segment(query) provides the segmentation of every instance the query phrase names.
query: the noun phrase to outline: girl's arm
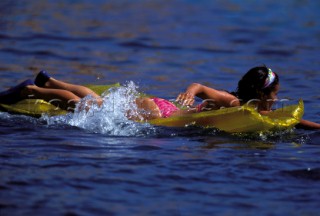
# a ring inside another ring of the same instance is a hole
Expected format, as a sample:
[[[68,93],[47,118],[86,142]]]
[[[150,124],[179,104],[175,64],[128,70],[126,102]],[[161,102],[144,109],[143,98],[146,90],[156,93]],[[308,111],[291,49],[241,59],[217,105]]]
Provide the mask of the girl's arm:
[[[194,97],[196,96],[204,100],[209,100],[213,102],[216,106],[220,107],[224,107],[239,106],[240,104],[239,100],[233,95],[227,92],[218,90],[202,85],[198,83],[192,83],[187,89],[184,93],[179,94],[178,98],[177,96],[177,101],[186,106],[193,105],[194,101]]]
[[[296,128],[308,130],[313,130],[320,129],[320,124],[306,120],[303,120],[303,118],[297,126],[296,124]]]

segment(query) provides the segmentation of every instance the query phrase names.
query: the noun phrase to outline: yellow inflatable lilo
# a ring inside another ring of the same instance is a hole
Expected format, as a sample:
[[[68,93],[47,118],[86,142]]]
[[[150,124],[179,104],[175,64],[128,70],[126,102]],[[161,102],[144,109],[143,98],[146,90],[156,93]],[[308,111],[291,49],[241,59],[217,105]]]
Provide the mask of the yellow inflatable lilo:
[[[175,127],[196,126],[207,128],[216,128],[223,131],[233,133],[240,133],[284,130],[292,128],[299,123],[304,113],[304,105],[301,99],[298,104],[285,106],[267,114],[269,115],[260,115],[254,108],[247,105],[236,107],[226,108],[215,110],[166,118],[160,118],[147,121],[151,124],[161,126]],[[63,115],[67,114],[67,111],[61,109],[43,100],[37,99],[26,99],[13,104],[8,105],[6,104],[0,104],[1,109],[8,112],[15,113],[37,117],[39,117],[43,114],[52,116],[57,115]],[[87,86],[98,94],[101,94],[111,87],[118,86],[120,85],[118,83],[113,85],[91,85]]]

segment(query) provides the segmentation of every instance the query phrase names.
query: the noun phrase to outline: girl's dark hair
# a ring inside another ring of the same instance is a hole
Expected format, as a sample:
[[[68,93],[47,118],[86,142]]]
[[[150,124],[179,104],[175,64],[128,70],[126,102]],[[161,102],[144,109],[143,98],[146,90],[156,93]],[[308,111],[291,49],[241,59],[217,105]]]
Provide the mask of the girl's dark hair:
[[[266,95],[270,94],[274,89],[275,87],[279,82],[279,77],[275,72],[275,79],[268,87],[264,88],[265,83],[267,78],[268,78],[269,69],[265,66],[258,66],[260,67],[255,67],[250,69],[242,78],[238,83],[237,91],[233,94],[244,103],[248,102],[249,100],[256,99],[261,99],[261,94]]]

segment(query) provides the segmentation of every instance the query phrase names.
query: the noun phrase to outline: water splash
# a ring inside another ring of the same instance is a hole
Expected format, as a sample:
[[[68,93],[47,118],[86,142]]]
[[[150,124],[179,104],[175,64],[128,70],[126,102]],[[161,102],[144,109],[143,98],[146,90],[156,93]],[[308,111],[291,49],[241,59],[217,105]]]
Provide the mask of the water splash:
[[[49,125],[60,123],[78,127],[94,133],[100,133],[108,135],[123,136],[147,136],[154,133],[155,128],[149,124],[144,123],[140,123],[130,120],[130,116],[137,116],[139,111],[135,102],[135,101],[139,96],[138,87],[133,82],[129,82],[122,86],[112,88],[102,94],[102,104],[99,105],[92,96],[88,96],[82,99],[75,109],[74,113],[71,113],[65,116],[43,117]]]

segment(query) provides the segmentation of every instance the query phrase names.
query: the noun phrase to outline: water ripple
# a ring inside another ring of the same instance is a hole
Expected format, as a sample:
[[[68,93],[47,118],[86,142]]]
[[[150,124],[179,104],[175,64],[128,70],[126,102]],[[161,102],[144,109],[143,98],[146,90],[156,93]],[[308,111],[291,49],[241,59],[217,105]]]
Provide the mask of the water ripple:
[[[320,179],[320,168],[315,168],[311,169],[302,169],[294,170],[282,171],[282,174],[290,176],[298,179],[302,179],[315,181],[319,181]]]
[[[282,56],[289,57],[294,55],[295,53],[295,51],[293,50],[286,50],[280,49],[282,50],[268,49],[259,49],[256,53],[261,55],[274,56]]]
[[[52,51],[42,50],[34,51],[30,50],[26,50],[11,48],[2,48],[0,51],[14,54],[19,55],[23,55],[38,56],[47,57],[51,57],[62,60],[69,61],[79,61],[84,60],[84,58],[76,57],[64,56],[57,54],[56,53]]]
[[[139,145],[139,146],[132,147],[131,149],[137,151],[154,151],[161,150],[162,148],[158,146],[143,145]]]
[[[215,48],[200,48],[202,47],[196,48],[198,47],[193,48],[178,46],[174,46],[156,45],[152,45],[148,44],[138,41],[131,41],[127,42],[122,42],[117,44],[124,47],[133,48],[149,49],[160,50],[170,50],[193,51],[197,51],[211,53],[226,53],[228,54],[237,52],[234,50],[223,49]]]
[[[46,40],[51,42],[52,41],[73,42],[71,41],[78,42],[89,42],[108,41],[113,40],[113,38],[111,37],[70,37],[58,35],[44,34],[33,34],[26,36],[17,36],[5,34],[1,34],[0,32],[0,39],[3,40],[22,41],[31,41]]]

